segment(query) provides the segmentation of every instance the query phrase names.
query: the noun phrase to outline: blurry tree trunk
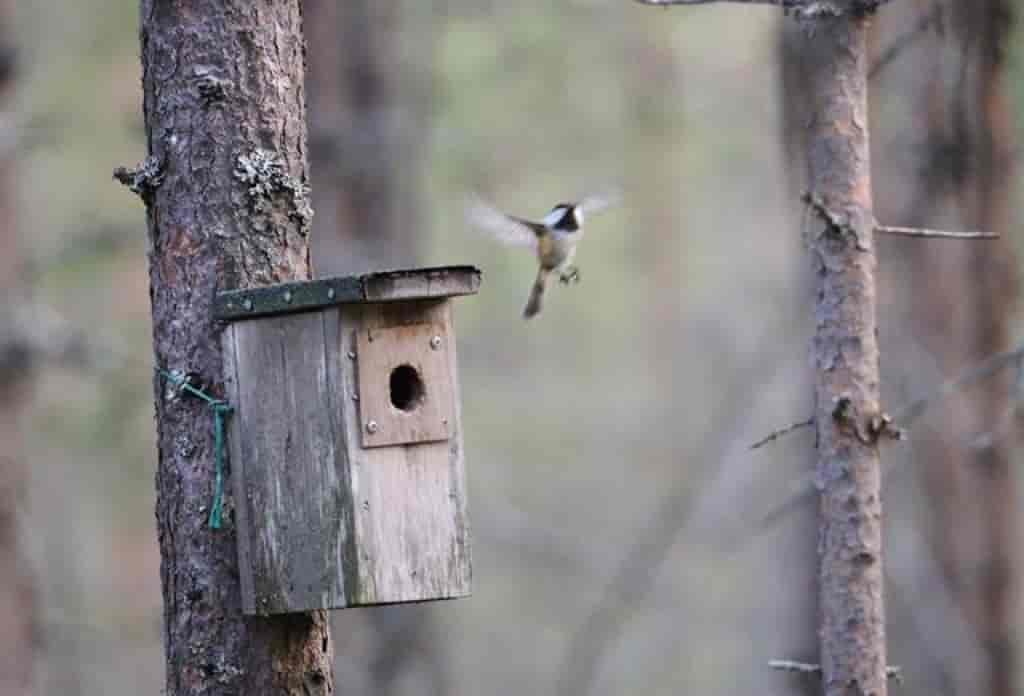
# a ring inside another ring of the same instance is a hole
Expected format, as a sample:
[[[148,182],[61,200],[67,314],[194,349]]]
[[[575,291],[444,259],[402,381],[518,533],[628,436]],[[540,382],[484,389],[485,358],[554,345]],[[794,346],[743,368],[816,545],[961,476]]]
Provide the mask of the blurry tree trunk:
[[[311,173],[314,184],[313,265],[316,276],[337,275],[413,265],[418,260],[421,236],[426,232],[420,190],[422,155],[429,130],[433,52],[433,3],[382,3],[369,0],[305,0],[303,7],[308,44],[307,61]],[[427,606],[376,607],[362,612],[338,612],[333,618],[335,630],[346,634],[358,629],[360,619],[366,619],[372,655],[363,677],[371,694],[382,696],[395,692],[401,678],[419,665],[423,668],[419,693],[441,696],[448,693],[447,661]]]
[[[969,3],[955,2],[947,4],[949,40],[959,49],[950,53],[950,44],[934,41],[928,58],[931,66],[919,107],[928,125],[916,199],[910,203],[906,220],[911,224],[957,224],[965,228],[1001,232],[1004,238],[994,242],[959,244],[932,242],[908,246],[917,332],[948,375],[1010,347],[1013,315],[1019,286],[1012,232],[1011,204],[1014,178],[1014,152],[1006,53],[1012,32],[1013,7],[1010,0],[979,0]],[[979,671],[961,660],[945,666],[950,682],[945,687],[948,694],[1007,696],[1016,693],[1014,631],[1017,586],[1015,488],[1012,466],[1018,431],[1012,408],[1019,396],[1018,375],[1007,372],[949,400],[940,411],[941,425],[917,438],[915,452],[927,488],[934,522],[934,545],[955,602],[978,640],[985,664]]]
[[[21,512],[28,483],[28,471],[21,451],[19,423],[30,388],[32,356],[16,319],[16,303],[27,299],[19,286],[20,262],[16,207],[15,137],[9,133],[0,152],[0,696],[27,696],[35,692],[34,674],[38,632],[35,585],[22,544]],[[13,94],[16,69],[13,20],[14,0],[1,0],[0,5],[0,114],[7,123],[13,123]]]
[[[337,3],[326,0],[308,0],[305,4],[309,40],[308,73],[311,170],[316,186],[313,196],[316,217],[314,223],[314,273],[321,276],[397,267],[414,263],[420,248],[421,168],[431,109],[433,42],[433,3],[383,3],[365,0]]]
[[[141,0],[141,29],[144,105],[148,158],[136,171],[119,170],[114,175],[141,195],[147,206],[154,349],[157,366],[189,373],[216,395],[221,395],[220,329],[211,318],[211,302],[217,289],[243,288],[308,277],[310,207],[308,203],[303,75],[304,50],[299,0],[253,3],[248,0],[210,0],[198,3]],[[157,377],[155,391],[158,436],[157,517],[162,563],[167,694],[286,694],[297,696],[334,693],[328,625],[325,612],[254,618],[242,617],[231,500],[226,500],[224,526],[219,529],[208,528],[207,517],[214,490],[214,440],[209,406]]]
[[[810,99],[807,150],[809,194],[815,217],[805,232],[812,260],[815,330],[811,353],[815,368],[815,418],[817,437],[817,480],[820,486],[820,647],[824,689],[827,696],[883,695],[887,694],[881,536],[880,466],[877,421],[880,411],[875,282],[876,267],[867,103],[867,36],[871,13],[854,0],[839,3],[841,16],[818,16],[802,37]]]
[[[808,54],[809,47],[804,36],[805,29],[796,22],[783,21],[780,26],[779,44],[780,90],[782,141],[789,185],[789,193],[796,198],[804,193],[807,183],[807,155],[808,135],[807,122],[812,107],[809,81],[811,67]]]

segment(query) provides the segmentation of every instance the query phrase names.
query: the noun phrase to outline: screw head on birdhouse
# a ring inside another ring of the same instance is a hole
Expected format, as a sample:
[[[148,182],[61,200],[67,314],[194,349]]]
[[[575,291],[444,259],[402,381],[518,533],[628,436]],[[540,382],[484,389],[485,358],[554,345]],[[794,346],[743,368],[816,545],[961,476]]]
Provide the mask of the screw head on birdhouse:
[[[377,273],[218,293],[213,314],[226,324],[222,340],[226,392],[234,410],[228,429],[243,608],[246,614],[270,614],[455,598],[470,594],[471,563],[466,508],[463,445],[451,298],[478,292],[481,272],[468,265]]]

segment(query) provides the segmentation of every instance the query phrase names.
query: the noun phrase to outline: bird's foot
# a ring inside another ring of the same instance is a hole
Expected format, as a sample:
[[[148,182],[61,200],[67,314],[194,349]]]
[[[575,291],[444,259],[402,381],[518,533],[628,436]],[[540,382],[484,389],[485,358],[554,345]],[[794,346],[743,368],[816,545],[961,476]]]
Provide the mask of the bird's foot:
[[[560,282],[564,285],[569,285],[570,283],[577,284],[580,280],[580,273],[578,268],[574,266],[569,266],[560,276]]]

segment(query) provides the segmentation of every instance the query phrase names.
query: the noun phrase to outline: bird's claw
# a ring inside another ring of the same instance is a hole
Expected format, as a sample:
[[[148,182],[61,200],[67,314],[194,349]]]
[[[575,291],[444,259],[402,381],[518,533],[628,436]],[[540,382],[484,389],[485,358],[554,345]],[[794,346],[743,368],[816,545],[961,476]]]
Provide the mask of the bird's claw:
[[[560,282],[564,285],[569,285],[570,283],[577,284],[580,280],[580,273],[578,268],[574,267],[570,267],[565,272],[560,275]]]

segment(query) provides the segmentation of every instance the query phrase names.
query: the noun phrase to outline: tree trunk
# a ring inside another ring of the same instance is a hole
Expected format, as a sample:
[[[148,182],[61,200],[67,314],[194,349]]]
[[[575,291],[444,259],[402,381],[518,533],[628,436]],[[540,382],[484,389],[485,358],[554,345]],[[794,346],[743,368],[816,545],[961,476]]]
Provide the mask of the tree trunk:
[[[157,367],[191,374],[193,382],[222,397],[219,327],[211,319],[211,301],[217,289],[243,288],[308,277],[310,207],[308,202],[303,74],[304,49],[299,1],[210,0],[199,3],[141,0],[141,34],[145,120],[149,158],[135,171],[120,170],[116,175],[147,201],[154,350]],[[154,385],[158,434],[157,517],[161,555],[168,696],[188,694],[327,694],[334,691],[327,620],[324,612],[257,618],[242,617],[231,500],[226,498],[224,527],[211,530],[206,521],[214,490],[214,440],[210,407],[158,377]]]
[[[16,207],[15,147],[8,141],[0,155],[0,647],[0,696],[27,696],[35,691],[34,669],[38,634],[35,584],[22,546],[21,511],[28,482],[28,474],[20,444],[20,423],[30,388],[31,352],[23,339],[15,311],[15,302],[27,300],[19,287],[20,262]],[[0,108],[5,121],[12,122],[12,97],[16,69],[13,24],[14,0],[1,0],[0,5]]]
[[[877,440],[881,429],[879,397],[879,355],[876,332],[875,253],[867,109],[867,39],[869,16],[855,0],[841,3],[842,15],[817,17],[805,39],[811,103],[807,152],[810,198],[818,220],[805,231],[811,254],[815,300],[815,333],[812,350],[815,372],[815,415],[818,453],[817,480],[821,490],[820,524],[821,658],[825,691],[830,696],[883,695],[887,693],[881,538],[880,464]]]
[[[915,245],[908,250],[916,330],[948,375],[1011,347],[1013,315],[1019,284],[1013,247],[1011,206],[1015,157],[1007,82],[1007,46],[1012,33],[1013,10],[1009,0],[980,0],[970,3],[951,3],[949,23],[959,50],[948,64],[949,46],[935,41],[930,54],[931,80],[925,85],[920,112],[927,116],[928,135],[917,194],[908,211],[908,222],[923,225],[947,224],[1002,233],[999,241],[957,244],[934,242]],[[935,549],[954,600],[979,643],[984,667],[975,670],[966,659],[946,666],[948,694],[1007,696],[1016,692],[1013,628],[1016,585],[1016,488],[1011,468],[1018,430],[1010,408],[1017,398],[1014,373],[1004,372],[974,389],[954,396],[938,410],[939,426],[917,439],[915,453],[930,498]]]

